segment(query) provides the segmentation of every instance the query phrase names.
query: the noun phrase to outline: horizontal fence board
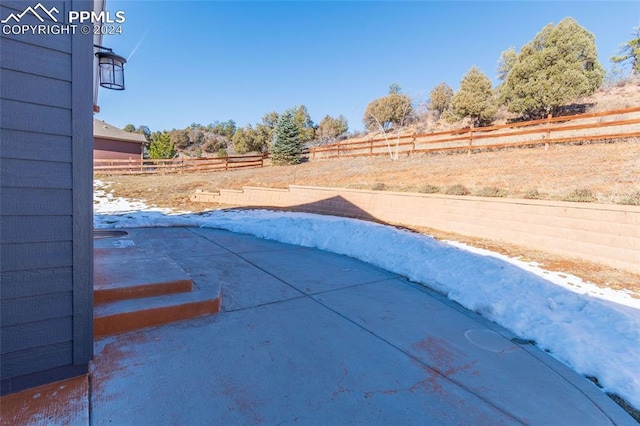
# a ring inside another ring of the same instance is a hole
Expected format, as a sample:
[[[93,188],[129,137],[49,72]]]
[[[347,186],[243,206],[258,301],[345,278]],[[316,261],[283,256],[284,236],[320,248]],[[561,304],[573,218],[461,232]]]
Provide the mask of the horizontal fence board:
[[[94,174],[109,174],[113,175],[136,174],[168,173],[196,172],[229,170],[234,169],[252,167],[263,167],[263,155],[257,156],[233,156],[224,158],[206,159],[163,159],[159,160],[139,159],[121,160],[123,159],[94,159]]]
[[[365,140],[348,140],[318,147],[310,147],[310,155],[312,159],[343,157],[384,155],[388,142],[395,151],[396,142],[400,154],[473,150],[531,146],[549,143],[585,142],[598,140],[637,137],[640,132],[640,106],[619,110],[555,117],[530,121],[475,128],[474,127],[429,133],[397,135],[389,135],[388,140],[382,136]],[[584,122],[595,118],[600,118],[598,122]]]

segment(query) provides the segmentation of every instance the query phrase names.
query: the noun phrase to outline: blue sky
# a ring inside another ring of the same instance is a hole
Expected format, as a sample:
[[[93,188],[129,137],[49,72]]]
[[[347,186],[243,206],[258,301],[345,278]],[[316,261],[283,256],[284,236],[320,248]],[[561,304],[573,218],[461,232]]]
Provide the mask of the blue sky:
[[[350,130],[362,130],[362,115],[369,101],[386,94],[390,83],[399,83],[404,92],[421,102],[426,101],[432,88],[443,80],[456,90],[463,75],[474,64],[495,81],[497,63],[501,52],[511,46],[519,48],[534,38],[544,25],[571,16],[595,35],[600,60],[606,69],[610,68],[609,57],[616,53],[621,43],[630,39],[633,27],[640,24],[640,1],[498,1],[342,2],[338,1],[234,2],[208,1],[129,1],[107,0],[107,9],[113,14],[120,9],[126,12],[122,35],[105,36],[103,44],[129,60],[125,68],[126,90],[122,92],[100,89],[98,103],[102,109],[97,117],[119,127],[130,123],[148,125],[152,131],[185,127],[194,122],[205,124],[232,119],[240,126],[259,122],[264,113],[304,104],[316,124],[326,115],[343,115],[348,119]]]

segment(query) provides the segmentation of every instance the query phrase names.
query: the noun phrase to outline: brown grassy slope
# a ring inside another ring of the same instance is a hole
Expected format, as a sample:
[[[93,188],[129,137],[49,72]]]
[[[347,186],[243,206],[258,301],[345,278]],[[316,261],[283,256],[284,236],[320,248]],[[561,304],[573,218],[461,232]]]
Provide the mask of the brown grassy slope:
[[[434,154],[400,159],[394,162],[385,157],[326,160],[305,163],[297,166],[273,166],[262,168],[209,173],[105,177],[101,179],[111,182],[116,196],[145,200],[149,204],[199,212],[216,206],[190,202],[189,198],[196,189],[214,191],[222,188],[239,189],[245,186],[254,186],[286,188],[289,184],[365,188],[370,188],[378,183],[384,183],[388,189],[414,191],[428,185],[435,185],[444,188],[456,184],[466,185],[473,194],[490,185],[504,190],[512,197],[521,197],[534,188],[540,193],[540,198],[560,200],[576,189],[589,188],[601,203],[616,201],[640,190],[640,139],[623,142],[606,144],[551,146],[547,152],[544,148],[515,149],[467,154]],[[416,229],[439,238],[451,238],[505,254],[538,261],[548,269],[570,273],[600,285],[615,288],[626,288],[640,293],[640,276],[588,262],[564,258],[504,243],[444,233],[434,230]]]
[[[122,177],[108,179],[123,183],[120,187],[152,202],[162,202],[162,197],[167,196],[176,201],[187,198],[196,188],[214,192],[219,189],[240,189],[245,186],[286,188],[290,184],[369,189],[382,182],[387,190],[420,191],[427,185],[440,186],[442,194],[450,185],[463,184],[475,195],[485,187],[494,187],[504,190],[508,197],[523,198],[530,190],[537,190],[541,199],[561,200],[577,189],[589,189],[595,194],[598,202],[606,203],[619,202],[640,190],[640,139],[617,143],[584,145],[562,145],[524,149],[514,149],[468,154],[433,154],[401,158],[397,161],[391,161],[386,157],[336,159],[313,161],[294,166],[268,166],[264,168],[205,173]],[[153,193],[165,193],[158,199]]]

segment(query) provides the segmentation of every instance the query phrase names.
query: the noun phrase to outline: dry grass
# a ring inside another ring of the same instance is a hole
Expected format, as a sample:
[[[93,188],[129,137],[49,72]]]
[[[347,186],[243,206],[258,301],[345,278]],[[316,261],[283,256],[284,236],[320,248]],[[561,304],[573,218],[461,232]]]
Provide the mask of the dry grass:
[[[615,84],[606,84],[595,93],[589,97],[582,100],[585,104],[594,104],[588,111],[593,112],[609,111],[633,107],[638,105],[638,100],[640,97],[640,77],[629,76],[622,79]]]
[[[359,157],[308,162],[295,166],[272,166],[261,169],[248,169],[225,172],[190,174],[114,177],[109,178],[122,183],[140,197],[159,202],[165,197],[181,203],[195,189],[214,191],[222,188],[237,189],[248,186],[287,188],[290,184],[370,189],[375,186],[386,190],[420,192],[425,188],[437,186],[444,192],[453,185],[463,185],[474,195],[486,188],[503,191],[505,197],[524,198],[534,193],[537,199],[564,200],[577,190],[589,190],[599,203],[616,203],[635,198],[640,188],[640,139],[623,142],[582,145],[556,145],[548,148],[509,149],[471,154],[433,154],[402,158],[393,162],[386,157]],[[154,192],[162,196],[155,197]]]
[[[507,197],[562,200],[579,191],[589,190],[597,202],[605,203],[635,200],[640,189],[640,140],[630,140],[625,142],[584,145],[551,146],[548,151],[543,148],[513,149],[472,154],[434,154],[401,159],[394,162],[385,157],[340,159],[309,162],[296,166],[271,166],[263,168],[208,173],[106,177],[101,179],[111,182],[116,196],[145,200],[148,204],[192,211],[202,211],[216,206],[190,202],[189,198],[196,189],[215,191],[222,188],[237,189],[247,186],[286,188],[290,184],[404,191],[433,192],[437,189],[442,193],[454,185],[463,185],[473,194],[481,193],[488,188]],[[625,288],[640,293],[640,276],[593,263],[550,255],[523,247],[507,245],[501,242],[478,239],[431,230],[416,229],[439,238],[450,238],[505,254],[537,261],[550,270],[570,273],[602,286],[620,289]]]

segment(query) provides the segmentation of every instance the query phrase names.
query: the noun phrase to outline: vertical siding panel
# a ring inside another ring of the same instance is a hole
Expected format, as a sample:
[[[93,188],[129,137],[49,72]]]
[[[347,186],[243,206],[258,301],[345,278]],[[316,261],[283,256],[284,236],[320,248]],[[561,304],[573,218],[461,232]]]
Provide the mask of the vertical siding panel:
[[[93,355],[93,198],[93,77],[93,42],[92,35],[72,38],[72,107],[73,149],[72,153],[73,163],[73,288],[73,361],[75,365],[87,364]],[[93,10],[93,1],[75,1],[71,2],[72,10]]]

